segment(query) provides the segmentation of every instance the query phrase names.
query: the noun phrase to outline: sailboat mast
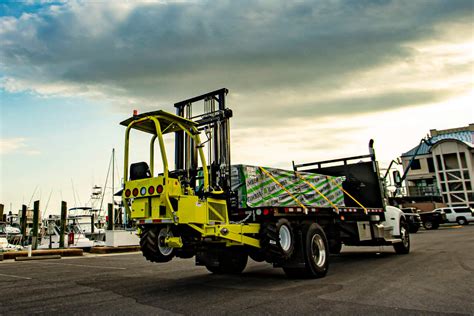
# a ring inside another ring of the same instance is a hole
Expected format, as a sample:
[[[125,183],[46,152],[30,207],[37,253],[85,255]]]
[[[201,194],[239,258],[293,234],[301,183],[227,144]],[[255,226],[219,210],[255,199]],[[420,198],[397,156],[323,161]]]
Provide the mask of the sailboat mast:
[[[115,211],[114,194],[115,190],[114,185],[114,171],[115,153],[115,148],[113,148],[112,153],[112,208],[113,224],[112,226],[114,230],[116,220],[115,215]]]

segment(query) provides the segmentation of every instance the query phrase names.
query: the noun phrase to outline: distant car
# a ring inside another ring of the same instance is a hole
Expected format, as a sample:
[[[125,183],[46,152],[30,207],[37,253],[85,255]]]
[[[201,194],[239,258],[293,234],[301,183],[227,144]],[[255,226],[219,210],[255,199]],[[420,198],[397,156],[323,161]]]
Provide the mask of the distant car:
[[[474,222],[474,212],[471,208],[466,206],[467,207],[447,207],[443,208],[435,209],[435,211],[444,211],[445,214],[446,212],[446,221],[450,223],[457,223],[460,225],[468,225],[470,221],[471,222]]]
[[[409,226],[409,232],[412,233],[416,233],[422,225],[422,221],[417,209],[412,207],[408,207],[410,208],[401,208],[401,209],[404,213],[404,214]]]
[[[419,214],[421,218],[423,225],[424,228],[428,230],[437,229],[438,229],[440,224],[442,224],[446,222],[446,214],[443,210],[437,209],[436,210],[429,212],[420,212]]]

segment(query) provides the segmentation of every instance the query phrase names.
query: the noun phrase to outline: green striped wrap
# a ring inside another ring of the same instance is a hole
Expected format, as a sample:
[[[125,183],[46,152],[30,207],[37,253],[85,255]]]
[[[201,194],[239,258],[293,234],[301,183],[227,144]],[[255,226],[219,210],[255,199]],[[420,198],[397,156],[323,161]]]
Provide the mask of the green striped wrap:
[[[301,206],[293,199],[295,198],[302,204],[308,207],[332,207],[330,203],[303,180],[296,176],[294,172],[280,169],[263,167],[280,184],[278,184],[259,168],[261,167],[245,165],[234,165],[231,167],[232,183],[232,189],[238,193],[238,204],[239,208],[258,207],[296,207]],[[334,177],[306,172],[300,172],[298,174],[318,190],[334,204],[340,207],[344,207],[344,196],[342,191],[338,187],[341,187],[345,177]],[[332,180],[339,184],[336,186]],[[281,188],[280,183],[285,189]]]

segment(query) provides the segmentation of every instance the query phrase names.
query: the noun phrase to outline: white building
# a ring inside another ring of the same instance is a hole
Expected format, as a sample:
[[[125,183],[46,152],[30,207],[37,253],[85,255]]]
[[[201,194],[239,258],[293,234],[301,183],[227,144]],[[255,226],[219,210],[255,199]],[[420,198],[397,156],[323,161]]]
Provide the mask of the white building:
[[[430,136],[427,143],[422,143],[405,153],[401,156],[404,169],[413,158],[412,166],[407,175],[406,181],[407,185],[407,195],[412,196],[442,196],[443,202],[450,206],[464,206],[468,205],[474,208],[474,124],[469,124],[469,126],[444,130],[430,130]]]

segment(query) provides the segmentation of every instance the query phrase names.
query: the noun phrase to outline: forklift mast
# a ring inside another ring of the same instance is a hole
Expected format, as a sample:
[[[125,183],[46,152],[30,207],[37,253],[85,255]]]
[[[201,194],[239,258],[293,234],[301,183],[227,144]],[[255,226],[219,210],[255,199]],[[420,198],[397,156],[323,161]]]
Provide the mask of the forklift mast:
[[[189,184],[194,190],[196,187],[196,180],[200,180],[197,151],[197,147],[206,145],[207,149],[209,169],[209,184],[212,191],[222,191],[230,198],[232,196],[231,191],[231,178],[230,167],[231,163],[230,154],[230,127],[229,120],[232,116],[232,111],[226,107],[226,96],[228,91],[225,87],[202,95],[175,103],[176,115],[183,117],[196,123],[199,131],[203,133],[202,144],[195,144],[191,137],[182,131],[176,132],[175,139],[175,169],[184,171],[185,175],[189,182]],[[201,103],[202,108],[196,108],[196,103]]]

